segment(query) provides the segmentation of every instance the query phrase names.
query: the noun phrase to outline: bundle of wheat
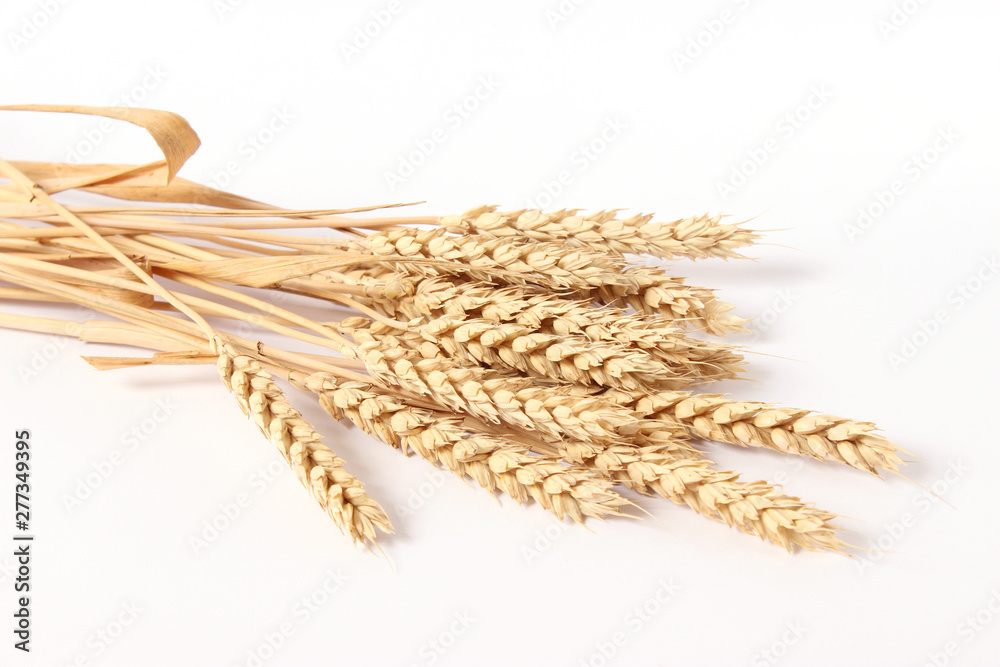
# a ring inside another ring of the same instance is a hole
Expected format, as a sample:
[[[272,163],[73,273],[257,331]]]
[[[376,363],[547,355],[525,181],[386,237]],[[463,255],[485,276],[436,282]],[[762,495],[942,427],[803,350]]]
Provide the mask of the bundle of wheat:
[[[753,231],[702,215],[659,224],[646,215],[623,218],[614,211],[589,214],[480,207],[447,217],[348,216],[372,210],[286,210],[209,188],[174,176],[200,143],[188,124],[175,114],[143,109],[35,106],[3,108],[93,114],[131,122],[146,128],[163,150],[164,160],[143,165],[0,162],[0,173],[11,182],[0,185],[0,267],[0,299],[79,303],[115,319],[83,322],[0,314],[0,326],[152,349],[152,358],[87,357],[99,370],[157,364],[214,364],[239,406],[273,443],[317,502],[352,540],[369,546],[392,529],[389,517],[284,395],[270,373],[314,397],[333,418],[350,421],[372,436],[521,502],[531,499],[560,518],[629,516],[623,489],[659,495],[787,548],[844,551],[833,516],[763,482],[742,483],[735,473],[716,470],[694,443],[704,439],[835,461],[873,473],[899,470],[901,451],[867,423],[692,391],[695,386],[741,375],[745,361],[740,348],[692,336],[695,331],[714,335],[743,330],[741,321],[711,291],[625,256],[639,253],[661,258],[732,258],[758,237]],[[225,322],[247,323],[273,333],[273,339],[312,343],[314,354],[236,336]],[[143,205],[74,206],[58,202],[52,195],[71,190],[97,193]],[[280,304],[318,300],[348,311],[339,321],[317,321]],[[287,228],[322,228],[343,233],[316,237],[276,233]]]

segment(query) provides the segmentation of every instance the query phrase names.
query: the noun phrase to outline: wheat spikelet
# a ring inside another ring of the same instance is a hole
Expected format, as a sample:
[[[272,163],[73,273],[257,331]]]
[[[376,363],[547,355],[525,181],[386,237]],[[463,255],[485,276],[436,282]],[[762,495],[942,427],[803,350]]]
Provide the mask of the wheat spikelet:
[[[565,210],[547,213],[537,210],[498,212],[494,206],[482,206],[470,210],[461,215],[442,217],[438,223],[441,228],[456,234],[475,234],[498,238],[523,237],[536,241],[559,241],[568,245],[598,249],[620,254],[644,254],[668,259],[680,257],[696,258],[715,257],[728,258],[741,257],[735,250],[753,243],[759,235],[736,225],[720,224],[721,216],[696,216],[665,223],[653,223],[651,215],[635,215],[621,220],[614,211],[603,211],[589,215],[579,215],[576,210]]]
[[[238,354],[230,345],[219,345],[218,371],[224,383],[236,399],[244,414],[251,415],[261,432],[269,438],[292,468],[300,481],[341,530],[345,531],[354,542],[361,541],[375,542],[377,529],[387,533],[392,533],[392,526],[379,504],[369,497],[358,480],[345,470],[343,461],[322,443],[319,434],[291,405],[269,375],[254,359]]]
[[[720,395],[665,391],[633,396],[634,402],[623,402],[645,417],[659,418],[685,427],[695,437],[738,445],[767,448],[783,452],[810,456],[817,459],[841,462],[861,470],[877,474],[879,470],[897,471],[902,463],[897,453],[899,449],[884,437],[873,432],[876,428],[874,424],[814,413],[808,410],[776,407],[768,403],[732,400]]]
[[[531,498],[560,519],[568,516],[580,524],[587,517],[599,518],[622,513],[620,508],[628,502],[612,490],[613,482],[596,476],[585,468],[564,464],[559,458],[530,455],[527,447],[515,444],[493,435],[469,430],[460,418],[411,406],[377,392],[372,385],[360,382],[346,382],[327,374],[320,373],[309,376],[304,385],[317,394],[325,410],[338,420],[348,419],[364,431],[403,451],[413,450],[432,463],[439,464],[461,476],[470,476],[491,493],[499,489],[520,504]]]

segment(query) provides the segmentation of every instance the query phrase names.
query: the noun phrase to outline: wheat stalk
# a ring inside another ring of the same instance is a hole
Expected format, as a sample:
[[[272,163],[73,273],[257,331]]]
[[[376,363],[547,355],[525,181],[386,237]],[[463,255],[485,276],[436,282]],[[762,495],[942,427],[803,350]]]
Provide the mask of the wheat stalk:
[[[289,402],[270,376],[253,358],[239,354],[232,346],[219,341],[218,371],[223,382],[233,395],[244,414],[251,416],[262,433],[271,440],[303,485],[337,525],[354,541],[376,542],[376,528],[386,534],[394,531],[382,507],[366,493],[361,483],[344,469],[344,462],[323,444],[318,433]]]
[[[585,301],[567,299],[518,287],[498,288],[482,284],[456,283],[447,279],[428,279],[416,281],[380,280],[359,276],[357,281],[379,297],[361,299],[379,311],[393,317],[435,319],[446,315],[488,320],[498,324],[513,323],[529,327],[536,332],[558,336],[573,336],[582,333],[589,341],[619,344],[639,348],[674,367],[697,365],[699,374],[708,379],[715,377],[706,369],[719,368],[723,377],[733,377],[741,371],[742,357],[730,346],[704,342],[680,334],[672,321],[665,318],[624,313],[620,308],[594,307]]]
[[[753,243],[759,237],[756,233],[736,225],[720,224],[721,216],[696,216],[665,223],[651,222],[652,215],[637,215],[626,218],[618,218],[615,211],[603,211],[589,215],[579,215],[576,210],[565,210],[547,213],[537,210],[498,212],[496,206],[480,206],[460,215],[444,216],[437,222],[441,228],[456,234],[474,234],[498,238],[522,237],[541,242],[559,241],[571,246],[605,250],[617,254],[643,254],[670,259],[680,257],[695,258],[715,257],[728,258],[741,257],[735,250]]]
[[[837,526],[830,523],[837,515],[817,509],[795,497],[783,494],[765,482],[740,483],[737,473],[713,470],[709,461],[674,451],[670,446],[652,445],[648,446],[612,446],[602,451],[593,458],[591,465],[605,471],[611,477],[640,492],[653,492],[680,504],[685,504],[700,513],[738,528],[742,531],[776,543],[789,550],[795,545],[817,551],[824,550],[843,551],[844,546],[836,535]]]
[[[454,237],[439,229],[425,230],[414,228],[405,228],[371,233],[363,241],[348,246],[350,250],[371,252],[377,258],[396,258],[392,266],[408,270],[407,258],[443,261],[455,267],[455,271],[472,275],[492,275],[515,284],[532,284],[558,289],[568,288],[583,289],[605,285],[630,286],[630,280],[621,274],[627,263],[622,259],[593,251],[569,247],[564,244],[530,242],[519,239],[494,239],[472,236]]]
[[[844,546],[836,535],[838,527],[831,523],[837,516],[779,491],[766,482],[741,482],[737,473],[713,469],[713,464],[679,435],[653,420],[641,420],[631,441],[626,444],[563,441],[555,443],[556,449],[564,459],[598,471],[603,475],[645,495],[656,494],[752,535],[771,541],[790,550],[794,544],[813,551],[843,551]]]
[[[511,369],[536,377],[570,383],[627,389],[662,388],[680,389],[698,383],[735,376],[739,367],[734,364],[721,363],[715,364],[698,361],[671,363],[651,355],[646,350],[616,342],[593,341],[581,334],[560,335],[536,332],[533,328],[515,323],[497,324],[487,320],[449,315],[424,323],[414,320],[407,331],[372,327],[375,336],[393,334],[408,347],[433,346],[444,355],[494,367]]]
[[[732,400],[722,395],[667,391],[642,395],[637,393],[623,403],[645,417],[665,420],[672,424],[681,424],[695,437],[743,446],[768,448],[785,453],[804,455],[823,460],[836,461],[876,474],[881,470],[896,471],[903,464],[898,455],[899,449],[884,437],[874,432],[875,424],[814,413],[808,410],[776,407],[768,403]]]
[[[703,330],[714,335],[723,336],[730,333],[746,333],[745,319],[729,314],[734,306],[717,298],[713,290],[687,285],[682,278],[671,276],[651,267],[627,267],[624,272],[629,281],[629,286],[608,285],[579,293],[581,297],[621,308],[633,308],[636,312],[651,315],[663,315],[682,327]]]
[[[506,374],[475,366],[463,365],[445,357],[423,358],[416,352],[386,339],[366,341],[357,346],[357,353],[364,361],[369,374],[389,385],[395,384],[408,391],[431,398],[443,408],[472,415],[493,423],[501,423],[539,433],[552,439],[569,438],[598,442],[621,442],[638,421],[632,412],[600,397],[577,397],[564,386],[540,386],[531,378]]]
[[[461,476],[469,476],[489,492],[500,490],[520,504],[531,498],[560,519],[568,516],[580,524],[587,517],[600,518],[621,513],[621,507],[628,502],[611,490],[614,483],[595,476],[584,468],[564,464],[558,458],[529,455],[527,448],[492,435],[468,430],[460,418],[411,406],[381,394],[372,384],[344,381],[329,374],[312,374],[303,381],[303,385],[318,395],[321,404],[330,415],[339,420],[349,420],[367,433],[403,451],[412,450],[435,465],[439,464]]]
[[[651,266],[630,262],[626,254],[671,258],[739,257],[737,250],[756,240],[756,233],[704,215],[659,224],[646,214],[620,218],[616,210],[583,215],[574,210],[502,212],[483,206],[459,216],[354,218],[343,214],[371,210],[286,210],[172,177],[199,143],[188,124],[173,114],[142,109],[30,106],[20,110],[71,111],[133,122],[147,129],[164,151],[164,161],[141,165],[82,165],[0,162],[0,173],[12,182],[0,185],[0,280],[0,299],[81,304],[122,321],[75,322],[0,314],[0,326],[78,337],[87,341],[144,346],[157,352],[150,358],[88,357],[97,369],[213,362],[240,406],[276,446],[314,498],[353,541],[372,546],[379,532],[392,531],[387,516],[279,389],[270,372],[317,396],[326,411],[395,446],[522,502],[533,499],[558,517],[578,521],[621,514],[628,503],[615,488],[659,495],[787,548],[843,551],[831,514],[783,493],[766,482],[743,483],[734,472],[719,471],[690,443],[701,438],[836,461],[873,473],[900,468],[899,449],[874,431],[874,424],[683,390],[699,384],[738,376],[745,361],[737,348],[692,338],[681,329],[720,335],[745,329],[715,293]],[[65,206],[52,196],[69,188],[169,206]],[[310,237],[273,232],[294,227],[338,229],[348,237]],[[315,351],[303,353],[252,339],[257,330]],[[308,316],[298,310],[306,302],[338,315]],[[235,324],[235,333],[216,329],[216,319]],[[160,280],[181,284],[183,292],[168,290]]]

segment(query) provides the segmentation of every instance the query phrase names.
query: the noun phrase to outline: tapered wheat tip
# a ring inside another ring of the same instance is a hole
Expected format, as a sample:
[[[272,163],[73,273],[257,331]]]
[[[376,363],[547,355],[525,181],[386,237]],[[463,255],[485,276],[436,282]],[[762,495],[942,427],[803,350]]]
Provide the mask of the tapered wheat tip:
[[[636,312],[652,315],[662,315],[670,319],[678,326],[689,329],[703,330],[714,335],[723,336],[729,333],[743,333],[748,332],[744,325],[748,320],[729,314],[734,306],[717,298],[714,291],[706,288],[687,285],[682,278],[671,276],[650,267],[628,267],[623,274],[629,279],[624,287],[620,285],[606,285],[593,290],[582,292],[580,296],[621,308],[633,308]]]
[[[251,416],[263,434],[268,437],[291,467],[302,484],[339,527],[355,541],[376,543],[376,529],[386,533],[394,532],[383,508],[365,492],[361,483],[345,470],[343,461],[322,443],[318,433],[287,400],[281,390],[254,359],[239,354],[230,345],[223,345],[220,350],[217,367],[224,384],[229,388],[244,414]]]
[[[652,215],[638,215],[619,219],[615,211],[604,211],[589,215],[581,215],[572,209],[548,213],[537,210],[523,210],[508,212],[497,212],[494,206],[481,206],[458,216],[444,216],[438,222],[441,228],[456,234],[474,234],[498,238],[522,237],[541,242],[559,241],[569,245],[603,250],[619,254],[643,254],[669,259],[681,257],[694,258],[716,257],[727,258],[741,257],[735,250],[755,242],[759,235],[737,225],[721,224],[721,216],[696,216],[664,223],[652,222]]]

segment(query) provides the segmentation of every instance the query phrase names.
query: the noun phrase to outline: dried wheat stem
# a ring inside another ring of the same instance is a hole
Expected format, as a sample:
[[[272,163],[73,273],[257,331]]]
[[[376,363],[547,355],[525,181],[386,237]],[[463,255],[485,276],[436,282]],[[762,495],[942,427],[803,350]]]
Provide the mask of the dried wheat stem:
[[[686,257],[696,259],[708,257],[735,258],[741,257],[735,250],[753,243],[759,236],[752,231],[735,225],[720,224],[721,216],[696,216],[664,223],[651,222],[653,216],[641,214],[619,219],[616,211],[603,211],[589,215],[580,215],[575,209],[546,213],[536,209],[498,212],[496,206],[480,206],[460,215],[444,216],[438,220],[438,225],[447,231],[458,234],[475,234],[495,238],[524,237],[538,242],[559,241],[573,246],[604,250],[620,254],[644,254],[664,258]]]
[[[176,296],[156,282],[149,274],[107,241],[102,235],[94,231],[90,226],[48,195],[44,189],[7,161],[0,159],[0,171],[26,192],[32,202],[36,200],[51,209],[54,213],[104,248],[111,256],[120,262],[140,280],[154,290],[156,294],[171,303],[200,327],[211,338],[215,333],[211,326],[199,315],[179,301]]]
[[[251,415],[261,432],[269,438],[292,468],[300,481],[341,530],[346,532],[354,542],[376,542],[376,529],[386,533],[392,533],[391,524],[381,507],[365,492],[361,483],[344,469],[344,462],[325,446],[317,432],[286,399],[283,393],[257,361],[239,353],[231,346],[217,340],[220,351],[217,367],[220,375],[227,388],[232,392],[244,414]]]

